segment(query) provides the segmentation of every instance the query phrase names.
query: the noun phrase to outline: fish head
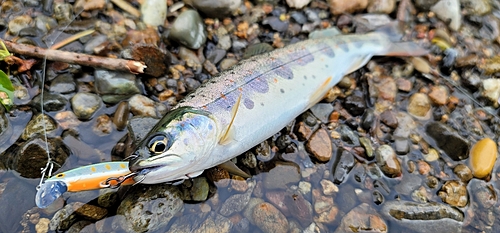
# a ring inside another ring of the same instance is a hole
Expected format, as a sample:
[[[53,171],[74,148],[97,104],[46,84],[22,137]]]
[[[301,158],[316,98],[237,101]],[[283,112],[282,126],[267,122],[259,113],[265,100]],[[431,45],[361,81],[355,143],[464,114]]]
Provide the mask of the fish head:
[[[136,174],[133,180],[137,183],[152,184],[170,182],[190,178],[200,174],[205,169],[211,167],[206,162],[210,155],[213,147],[217,144],[217,128],[215,122],[209,113],[203,111],[190,108],[180,108],[168,113],[162,119],[139,144],[137,148],[130,157],[129,166],[130,171]]]
[[[51,180],[49,179],[43,183],[39,186],[36,194],[35,201],[36,205],[40,208],[45,208],[52,204],[52,203],[64,193],[67,191],[67,186],[65,182],[60,180]]]

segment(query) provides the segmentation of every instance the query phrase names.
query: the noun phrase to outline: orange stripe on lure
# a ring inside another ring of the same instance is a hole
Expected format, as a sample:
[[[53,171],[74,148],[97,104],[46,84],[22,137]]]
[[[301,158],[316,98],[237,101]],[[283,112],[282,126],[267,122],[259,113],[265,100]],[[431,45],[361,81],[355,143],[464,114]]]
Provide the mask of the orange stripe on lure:
[[[130,185],[136,183],[130,178],[136,175],[128,170],[128,162],[105,162],[96,164],[84,166],[60,173],[46,180],[38,189],[35,199],[36,205],[41,208],[45,208],[51,204],[65,192],[75,192],[99,189],[112,187],[116,187],[120,185]]]

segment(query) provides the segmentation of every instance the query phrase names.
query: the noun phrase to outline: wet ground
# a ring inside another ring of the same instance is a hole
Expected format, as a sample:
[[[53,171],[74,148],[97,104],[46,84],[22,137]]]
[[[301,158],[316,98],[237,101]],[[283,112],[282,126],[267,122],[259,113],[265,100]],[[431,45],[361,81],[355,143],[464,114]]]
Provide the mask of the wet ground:
[[[174,1],[153,1],[129,1],[131,8],[126,8],[117,1],[1,1],[0,33],[1,39],[45,47],[84,30],[95,29],[90,36],[84,36],[59,50],[144,61],[148,64],[147,74],[137,75],[60,62],[47,61],[45,83],[42,59],[27,71],[19,69],[21,65],[0,63],[1,70],[10,70],[15,88],[14,106],[9,112],[0,107],[0,232],[330,232],[494,232],[499,226],[497,151],[500,119],[498,113],[500,90],[499,72],[500,6],[496,1],[443,0],[415,1],[374,0],[330,1],[185,1],[194,7]],[[405,27],[404,39],[414,41],[431,52],[422,58],[374,58],[363,68],[345,77],[323,100],[272,137],[235,159],[239,167],[253,176],[246,180],[217,168],[208,170],[201,176],[177,185],[139,185],[114,189],[65,194],[46,210],[35,207],[34,198],[43,167],[47,161],[46,144],[55,167],[53,173],[103,161],[121,160],[130,153],[133,142],[141,138],[156,121],[182,98],[221,71],[229,68],[241,59],[307,39],[314,30],[335,28],[344,33],[364,33],[387,23],[390,18],[404,21]],[[44,112],[40,107],[42,85]],[[15,54],[26,61],[31,57]]]

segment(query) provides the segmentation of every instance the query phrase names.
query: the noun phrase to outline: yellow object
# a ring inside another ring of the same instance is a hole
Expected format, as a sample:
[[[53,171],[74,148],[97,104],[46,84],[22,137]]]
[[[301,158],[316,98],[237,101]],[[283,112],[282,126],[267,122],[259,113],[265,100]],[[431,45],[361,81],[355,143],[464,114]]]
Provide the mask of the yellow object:
[[[474,177],[482,179],[488,176],[491,172],[497,158],[497,147],[496,142],[489,138],[484,138],[476,143],[471,150],[470,157],[470,161],[471,169],[473,173]]]

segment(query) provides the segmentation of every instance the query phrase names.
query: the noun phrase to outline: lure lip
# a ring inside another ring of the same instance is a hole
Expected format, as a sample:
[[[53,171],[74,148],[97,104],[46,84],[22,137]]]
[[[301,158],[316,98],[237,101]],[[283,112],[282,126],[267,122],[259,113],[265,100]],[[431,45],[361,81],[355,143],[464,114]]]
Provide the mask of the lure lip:
[[[65,182],[58,180],[54,181],[46,181],[43,183],[41,185],[38,189],[35,197],[35,201],[36,205],[40,208],[45,208],[52,204],[54,202],[68,190],[67,185]]]

